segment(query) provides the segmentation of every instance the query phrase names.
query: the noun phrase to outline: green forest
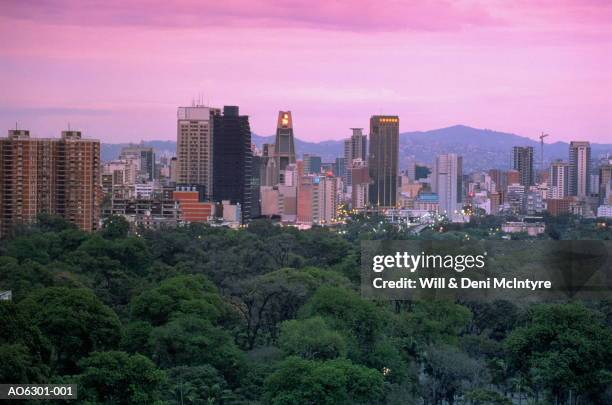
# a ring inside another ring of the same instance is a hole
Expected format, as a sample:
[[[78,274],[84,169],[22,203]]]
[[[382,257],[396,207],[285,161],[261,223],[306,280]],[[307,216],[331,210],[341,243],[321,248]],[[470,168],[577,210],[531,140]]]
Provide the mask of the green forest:
[[[77,383],[79,403],[98,404],[500,404],[612,404],[612,301],[547,303],[526,306],[507,301],[484,303],[433,301],[371,301],[360,298],[360,241],[366,239],[502,239],[497,218],[481,218],[467,225],[445,225],[414,235],[379,218],[354,217],[339,228],[316,227],[303,231],[258,219],[238,230],[195,224],[174,229],[132,232],[124,218],[110,217],[99,232],[88,234],[55,217],[41,216],[35,225],[21,227],[12,238],[0,242],[0,290],[12,290],[12,301],[0,302],[0,383]],[[547,218],[547,233],[540,238],[561,239],[612,239],[612,223],[563,218]]]

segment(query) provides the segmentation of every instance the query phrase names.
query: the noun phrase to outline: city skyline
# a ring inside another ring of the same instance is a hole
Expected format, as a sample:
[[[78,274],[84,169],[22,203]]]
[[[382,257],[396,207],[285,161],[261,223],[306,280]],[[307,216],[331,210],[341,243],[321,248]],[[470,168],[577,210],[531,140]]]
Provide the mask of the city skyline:
[[[516,8],[499,2],[412,3],[334,2],[259,3],[255,8],[238,1],[201,5],[186,0],[172,5],[107,2],[81,9],[75,1],[51,1],[44,4],[8,1],[0,4],[0,35],[11,40],[0,43],[0,82],[7,97],[0,99],[0,127],[26,128],[36,137],[51,137],[68,123],[104,143],[175,138],[175,107],[199,99],[209,106],[240,105],[242,113],[250,117],[252,132],[266,136],[275,133],[274,114],[280,109],[294,112],[296,138],[311,141],[345,138],[346,128],[368,126],[367,117],[373,114],[396,114],[403,118],[400,132],[438,128],[461,124],[507,132],[536,139],[543,129],[556,141],[586,139],[596,143],[612,143],[612,124],[606,117],[612,106],[609,91],[612,81],[607,72],[612,70],[612,29],[609,24],[612,6],[603,2],[527,2]]]

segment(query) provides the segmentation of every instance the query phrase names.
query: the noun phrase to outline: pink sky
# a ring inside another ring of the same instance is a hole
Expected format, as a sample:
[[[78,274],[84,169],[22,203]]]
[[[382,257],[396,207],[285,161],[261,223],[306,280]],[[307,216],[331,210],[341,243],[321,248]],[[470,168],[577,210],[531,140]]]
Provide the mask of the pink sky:
[[[36,136],[56,136],[69,123],[89,136],[112,142],[175,138],[176,107],[199,97],[212,106],[239,105],[242,113],[250,116],[252,131],[265,135],[274,133],[277,110],[293,110],[296,137],[308,140],[340,139],[349,135],[349,127],[367,127],[370,114],[400,114],[402,131],[425,130],[460,124],[536,137],[542,130],[551,134],[550,141],[580,139],[612,144],[612,2],[605,0],[501,0],[479,1],[289,0],[155,1],[1,0],[0,9],[0,130],[4,133],[18,121],[21,128],[30,128]]]

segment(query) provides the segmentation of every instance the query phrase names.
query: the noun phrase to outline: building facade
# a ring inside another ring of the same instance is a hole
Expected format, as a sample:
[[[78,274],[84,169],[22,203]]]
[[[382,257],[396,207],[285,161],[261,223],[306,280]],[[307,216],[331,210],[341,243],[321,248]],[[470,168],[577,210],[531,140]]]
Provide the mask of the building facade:
[[[214,135],[213,140],[213,200],[219,202],[227,200],[232,204],[240,204],[243,222],[249,219],[251,215],[252,177],[252,165],[251,134],[248,116],[240,115],[238,106],[225,106],[222,114],[215,115],[213,119],[214,123],[213,128]]]
[[[212,160],[213,134],[213,116],[219,114],[218,109],[201,106],[193,106],[191,107],[179,107],[177,114],[177,152],[178,171],[177,175],[179,184],[186,184],[204,186],[206,195],[211,197],[213,190],[213,164]]]
[[[369,197],[368,201],[370,205],[379,208],[391,208],[396,206],[397,200],[397,189],[399,169],[398,165],[399,151],[399,116],[385,116],[377,115],[370,118],[370,133],[368,163],[370,178]]]
[[[591,156],[591,150],[589,142],[577,141],[571,141],[569,148],[569,192],[571,196],[587,197],[589,193],[589,189]]]
[[[31,138],[28,130],[10,130],[7,138],[0,139],[0,236],[6,236],[17,224],[34,222],[37,215],[43,213],[61,216],[84,231],[92,231],[98,229],[100,220],[100,203],[102,195],[100,161],[100,144],[98,140],[83,139],[79,131],[63,131],[60,139],[49,139]]]

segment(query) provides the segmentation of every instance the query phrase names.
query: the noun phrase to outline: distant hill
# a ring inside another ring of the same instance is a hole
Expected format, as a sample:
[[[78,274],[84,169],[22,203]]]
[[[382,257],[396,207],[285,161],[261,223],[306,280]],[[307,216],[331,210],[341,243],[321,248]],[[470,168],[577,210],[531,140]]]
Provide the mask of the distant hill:
[[[431,164],[436,155],[444,153],[456,153],[464,156],[464,170],[467,172],[492,168],[507,168],[511,166],[512,146],[534,146],[535,160],[539,164],[540,148],[539,142],[522,136],[485,129],[478,129],[462,125],[457,125],[451,127],[425,131],[400,133],[400,167],[404,168],[412,156],[417,162]],[[324,162],[332,162],[337,157],[343,156],[343,141],[310,142],[296,139],[295,145],[298,156],[307,153],[319,155]],[[569,144],[564,142],[557,142],[544,145],[544,157],[545,163],[555,159],[567,159]],[[172,141],[150,141],[143,144],[155,148],[158,154],[162,153],[171,154],[175,153],[176,143]],[[116,158],[124,144],[102,144],[102,160],[110,160]],[[596,158],[607,153],[612,154],[612,144],[592,144],[592,156]],[[260,149],[263,143],[274,143],[274,136],[260,136],[253,133],[252,141]]]

